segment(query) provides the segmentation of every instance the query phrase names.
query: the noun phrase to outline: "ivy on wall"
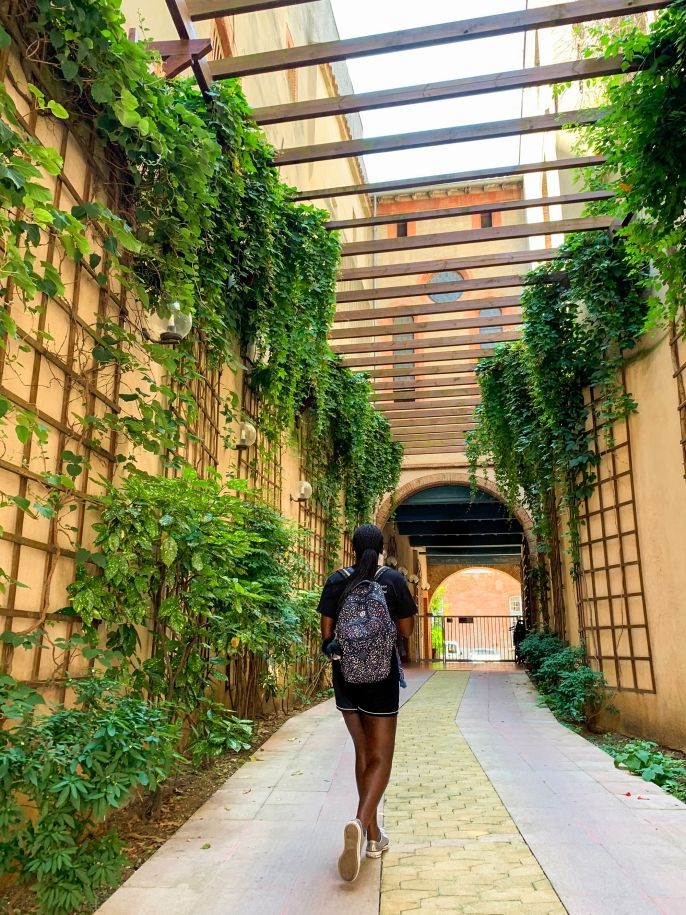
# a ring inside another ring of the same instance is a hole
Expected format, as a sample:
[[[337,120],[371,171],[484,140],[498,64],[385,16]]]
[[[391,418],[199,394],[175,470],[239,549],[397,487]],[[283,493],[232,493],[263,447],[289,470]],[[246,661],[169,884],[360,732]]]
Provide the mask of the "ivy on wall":
[[[600,207],[624,220],[631,215],[631,221],[620,230],[626,242],[626,253],[640,266],[647,258],[656,270],[656,281],[662,283],[663,297],[652,297],[649,319],[653,323],[675,318],[685,303],[686,273],[686,160],[683,153],[686,148],[686,3],[677,0],[658,15],[646,35],[629,19],[613,31],[594,29],[594,46],[586,49],[586,55],[623,56],[627,63],[639,64],[637,72],[630,77],[620,76],[609,79],[604,84],[608,114],[597,123],[584,129],[584,144],[595,153],[603,155],[607,160],[602,167],[588,170],[586,181],[592,187],[610,188],[617,196]]]
[[[597,389],[597,418],[611,438],[613,425],[637,408],[621,383],[620,372],[625,354],[636,344],[646,323],[648,270],[639,267],[623,239],[587,233],[570,236],[560,249],[560,258],[531,272],[523,297],[523,340],[501,346],[476,368],[483,398],[476,409],[476,428],[468,437],[468,456],[474,482],[479,468],[492,465],[499,488],[512,508],[523,502],[531,512],[544,548],[550,541],[549,519],[546,510],[550,495],[558,492],[566,519],[574,572],[578,575],[580,514],[582,501],[592,494],[596,483],[598,459],[589,422],[590,407],[584,393],[589,386]]]
[[[32,186],[12,187],[12,177],[0,175],[0,205],[23,207],[21,219],[11,216],[2,228],[12,243],[4,260],[5,276],[21,289],[21,270],[27,271],[23,242],[39,238],[40,227],[57,231],[68,253],[91,266],[104,284],[115,269],[145,308],[165,315],[174,301],[193,314],[196,331],[215,363],[234,365],[236,345],[254,345],[258,356],[249,381],[262,398],[261,429],[274,447],[290,431],[306,406],[314,404],[319,417],[310,425],[319,430],[346,425],[350,455],[366,454],[367,497],[355,490],[361,475],[324,465],[324,455],[337,451],[317,441],[316,476],[340,481],[336,499],[330,487],[319,486],[332,528],[340,515],[341,481],[350,485],[348,518],[368,518],[398,464],[388,424],[376,416],[368,399],[356,398],[355,409],[331,424],[337,408],[347,409],[329,379],[333,357],[325,338],[335,309],[335,280],[340,251],[338,236],[325,228],[326,212],[295,203],[272,163],[273,151],[252,118],[238,82],[218,83],[205,100],[191,81],[162,79],[156,56],[126,37],[118,0],[27,0],[10,27],[19,41],[30,39],[30,56],[46,74],[45,89],[61,101],[46,103],[51,114],[93,124],[117,186],[117,197],[129,224],[94,203],[74,208],[69,213],[41,205],[49,199],[40,179],[41,169],[56,175],[62,166],[58,155],[25,138],[16,117],[4,139],[11,155],[18,150],[33,179]],[[114,429],[131,442],[178,464],[182,441],[190,438],[197,407],[187,389],[197,375],[191,339],[174,351],[141,340],[140,328],[105,320],[98,327],[94,358],[99,363],[116,363],[125,376],[141,378],[123,397],[132,405],[129,411],[82,418],[95,439]],[[43,264],[22,299],[29,304],[37,289],[61,295],[60,281],[51,265]],[[105,235],[105,259],[89,251],[86,233],[94,222]],[[175,388],[157,382],[155,365],[178,383]],[[356,391],[360,383],[350,375],[347,387]],[[339,365],[335,377],[342,378],[348,370]],[[0,43],[7,45],[10,35],[2,31]],[[226,406],[227,417],[233,417],[235,404]],[[3,95],[5,109],[12,109],[11,100]],[[123,457],[133,464],[133,450]]]

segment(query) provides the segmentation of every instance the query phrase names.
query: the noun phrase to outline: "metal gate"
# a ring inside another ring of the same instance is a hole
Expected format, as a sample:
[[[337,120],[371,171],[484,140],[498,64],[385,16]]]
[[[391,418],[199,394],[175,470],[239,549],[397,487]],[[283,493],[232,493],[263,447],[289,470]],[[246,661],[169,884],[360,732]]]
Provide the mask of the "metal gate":
[[[517,621],[523,618],[519,615],[487,616],[450,616],[421,614],[417,617],[413,635],[410,641],[410,658],[418,661],[513,662],[515,658],[513,639],[513,630]]]

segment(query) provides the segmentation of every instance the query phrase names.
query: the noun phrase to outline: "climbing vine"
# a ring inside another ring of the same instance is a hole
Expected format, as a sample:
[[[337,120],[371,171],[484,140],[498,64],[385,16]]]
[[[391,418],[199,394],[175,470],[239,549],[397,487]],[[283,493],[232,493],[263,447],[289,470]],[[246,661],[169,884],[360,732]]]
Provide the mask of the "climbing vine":
[[[482,361],[477,369],[483,399],[476,409],[477,428],[468,436],[468,454],[474,482],[479,467],[492,465],[500,488],[512,508],[524,501],[532,513],[543,545],[550,540],[548,511],[550,495],[558,492],[567,521],[570,552],[577,572],[579,559],[580,504],[595,488],[598,459],[589,424],[590,409],[584,391],[591,386],[598,392],[597,418],[611,438],[613,425],[637,408],[621,383],[620,371],[626,351],[635,345],[645,326],[647,307],[647,270],[628,255],[625,241],[602,234],[581,234],[570,236],[560,250],[560,258],[532,272],[522,300],[524,324],[523,340],[497,348],[492,357]]]
[[[615,194],[614,201],[601,207],[623,219],[633,217],[620,231],[625,239],[627,256],[640,265],[647,259],[654,265],[657,282],[663,285],[663,297],[654,296],[651,300],[650,321],[659,322],[676,317],[685,300],[686,276],[686,161],[684,157],[686,146],[686,3],[677,0],[659,14],[646,35],[629,20],[613,31],[594,29],[594,46],[585,50],[589,56],[601,53],[611,58],[621,54],[628,64],[639,65],[636,73],[629,77],[614,77],[606,82],[607,116],[585,130],[584,143],[587,148],[606,157],[602,168],[589,170],[586,179],[591,187],[609,187]]]
[[[163,80],[156,55],[126,37],[119,0],[18,0],[18,13],[8,25],[18,42],[29,40],[28,57],[39,65],[49,94],[61,100],[45,103],[42,91],[35,89],[36,99],[55,116],[93,124],[129,225],[100,205],[88,204],[52,216],[50,226],[76,260],[86,259],[104,285],[115,270],[145,309],[167,315],[172,302],[193,313],[196,332],[216,364],[235,364],[236,341],[244,351],[253,348],[255,365],[249,380],[262,399],[260,426],[272,448],[292,429],[303,410],[315,402],[322,415],[331,416],[338,401],[327,402],[331,353],[325,338],[335,308],[335,280],[340,248],[337,235],[326,228],[327,213],[295,203],[273,164],[273,151],[252,118],[238,82],[224,81],[204,99],[191,80]],[[141,339],[141,323],[128,316],[124,326],[117,317],[99,322],[93,354],[96,363],[116,365],[123,374],[123,399],[132,405],[129,410],[79,418],[94,439],[114,430],[130,441],[179,465],[182,442],[190,440],[197,407],[188,389],[197,376],[192,339],[171,351]],[[22,217],[2,228],[16,243],[5,260],[10,280],[20,289],[21,276],[13,276],[13,259],[25,262],[21,241],[36,239],[51,209],[35,206],[26,188],[11,189],[11,177],[0,175],[0,192]],[[388,477],[384,454],[391,449],[390,429],[377,421],[373,451],[369,448],[370,406],[358,404],[358,411],[344,420],[356,455],[367,449],[367,474]],[[23,138],[22,124],[10,120],[9,148],[21,145],[30,163],[38,202],[49,200],[40,173],[58,174],[63,164],[55,152]],[[88,228],[95,222],[104,236],[106,259],[88,250]],[[59,278],[48,263],[38,281],[49,295],[60,294]],[[341,502],[325,495],[332,523]],[[160,384],[157,365],[177,384]],[[235,415],[235,402],[224,409],[229,420]],[[11,36],[2,30],[0,44],[7,46]],[[121,458],[133,462],[133,450]],[[348,474],[351,487],[359,479]],[[361,501],[354,492],[347,500]]]

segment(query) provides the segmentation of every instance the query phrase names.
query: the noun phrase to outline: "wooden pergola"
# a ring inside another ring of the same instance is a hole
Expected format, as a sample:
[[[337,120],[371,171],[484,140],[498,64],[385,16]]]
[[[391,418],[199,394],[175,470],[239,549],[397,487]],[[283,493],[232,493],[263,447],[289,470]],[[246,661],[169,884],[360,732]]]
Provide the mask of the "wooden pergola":
[[[529,266],[556,258],[556,242],[570,232],[610,231],[613,221],[605,217],[551,218],[551,210],[606,199],[612,195],[582,188],[574,192],[445,206],[445,197],[460,187],[599,166],[604,159],[590,155],[506,164],[465,172],[327,187],[299,187],[296,198],[333,207],[333,200],[354,196],[369,200],[368,214],[347,219],[332,218],[327,226],[343,234],[337,310],[329,340],[350,368],[370,374],[375,406],[388,417],[395,438],[403,443],[408,456],[463,452],[465,433],[474,428],[474,409],[480,399],[474,363],[490,354],[493,345],[521,337],[521,296]],[[368,56],[564,26],[653,11],[668,5],[668,0],[576,0],[503,14],[455,21],[413,29],[208,60],[208,44],[197,37],[195,22],[300,5],[309,0],[167,0],[180,40],[166,43],[163,52],[171,73],[190,66],[204,92],[214,80],[279,73]],[[606,78],[639,66],[619,59],[589,58],[439,82],[262,107],[253,112],[258,123],[265,126],[307,121],[405,105],[479,96],[500,91],[559,85],[592,78]],[[284,167],[486,139],[547,133],[597,122],[606,112],[598,108],[523,116],[504,121],[453,126],[380,137],[352,138],[278,150],[274,163]],[[540,211],[530,222],[492,224],[492,216],[518,212],[525,221],[529,210]],[[388,194],[413,201],[412,207],[378,208]],[[481,216],[481,228],[449,228],[452,221]],[[415,233],[397,231],[408,223],[421,228]],[[451,249],[446,257],[436,256],[439,248]],[[431,224],[440,220],[440,228],[433,232]]]

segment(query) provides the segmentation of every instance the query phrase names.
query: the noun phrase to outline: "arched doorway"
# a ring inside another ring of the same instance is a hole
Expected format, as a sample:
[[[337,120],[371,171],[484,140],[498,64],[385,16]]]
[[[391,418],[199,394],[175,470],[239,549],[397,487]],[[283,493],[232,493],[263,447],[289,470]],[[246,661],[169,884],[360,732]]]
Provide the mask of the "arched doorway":
[[[401,569],[414,585],[420,611],[417,628],[407,651],[411,660],[477,660],[491,656],[492,660],[511,660],[513,656],[510,627],[515,620],[509,609],[498,614],[480,611],[478,604],[454,614],[430,613],[430,603],[438,587],[451,576],[462,572],[486,576],[493,572],[492,583],[510,581],[508,596],[520,598],[512,607],[522,614],[522,584],[528,577],[523,573],[530,547],[531,527],[529,519],[523,513],[514,518],[491,483],[487,481],[475,493],[464,476],[451,473],[411,480],[399,488],[392,512],[389,504],[381,507],[377,520],[385,523],[384,531],[389,554],[387,561]]]
[[[522,618],[522,597],[521,584],[517,577],[498,568],[477,565],[453,571],[444,578],[435,590],[429,606],[430,615],[432,660],[444,661],[497,662],[514,660],[513,632],[515,623]]]

